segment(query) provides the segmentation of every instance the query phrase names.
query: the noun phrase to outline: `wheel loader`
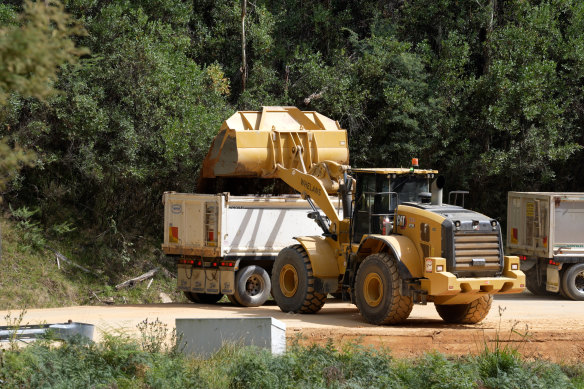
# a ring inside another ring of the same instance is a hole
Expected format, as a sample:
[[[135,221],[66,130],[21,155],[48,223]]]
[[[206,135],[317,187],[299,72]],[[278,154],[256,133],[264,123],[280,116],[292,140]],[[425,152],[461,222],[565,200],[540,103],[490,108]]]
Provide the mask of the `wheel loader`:
[[[347,133],[336,121],[316,112],[302,111],[295,107],[263,107],[262,111],[239,111],[224,122],[203,163],[203,177],[207,179],[224,178],[278,178],[300,193],[313,209],[307,216],[315,221],[322,231],[322,235],[294,237],[297,243],[280,251],[273,266],[271,278],[273,296],[282,312],[315,313],[322,309],[328,293],[338,293],[355,304],[366,321],[375,324],[398,324],[407,319],[415,303],[434,303],[438,313],[446,322],[472,324],[480,321],[488,314],[494,294],[520,293],[525,288],[525,277],[519,268],[519,257],[504,256],[500,225],[496,220],[461,207],[442,203],[442,189],[444,182],[436,170],[420,169],[416,159],[408,168],[350,168]],[[342,218],[333,204],[332,195],[342,203]]]

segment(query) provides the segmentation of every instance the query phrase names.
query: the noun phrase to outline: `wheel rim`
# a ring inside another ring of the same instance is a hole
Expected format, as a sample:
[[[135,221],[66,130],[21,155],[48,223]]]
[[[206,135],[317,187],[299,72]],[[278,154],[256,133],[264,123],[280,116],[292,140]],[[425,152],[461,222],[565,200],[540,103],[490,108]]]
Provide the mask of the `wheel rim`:
[[[247,279],[246,284],[246,293],[250,296],[255,296],[261,293],[263,289],[264,285],[263,279],[257,275],[254,274]]]
[[[296,270],[291,264],[286,264],[282,269],[279,276],[280,288],[285,297],[292,297],[296,293],[298,286],[298,275]]]
[[[581,293],[584,293],[584,270],[583,270],[576,275],[575,280],[575,286],[577,290]]]
[[[363,289],[365,300],[368,305],[372,307],[378,306],[381,302],[383,298],[383,282],[380,276],[376,273],[369,273],[366,277],[364,283]]]

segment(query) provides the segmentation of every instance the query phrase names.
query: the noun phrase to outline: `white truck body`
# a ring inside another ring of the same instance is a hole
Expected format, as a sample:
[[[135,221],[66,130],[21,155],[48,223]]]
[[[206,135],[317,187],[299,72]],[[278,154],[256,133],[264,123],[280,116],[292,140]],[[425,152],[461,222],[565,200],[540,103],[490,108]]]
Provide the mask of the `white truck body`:
[[[541,286],[541,291],[554,292],[561,292],[567,294],[562,289],[563,285],[570,287],[569,282],[563,282],[563,276],[572,265],[584,263],[584,193],[534,192],[508,192],[507,244],[507,248],[510,253],[521,256],[523,260],[522,267],[526,272],[528,289],[536,292],[537,286],[533,283],[538,282]],[[575,281],[579,281],[580,277],[576,276]],[[531,271],[532,277],[528,276]]]
[[[238,280],[237,273],[250,265],[262,267],[269,276],[274,259],[282,249],[296,243],[294,236],[319,235],[322,231],[315,222],[306,216],[313,210],[306,200],[302,200],[299,195],[273,196],[232,196],[227,193],[217,194],[198,194],[167,192],[163,194],[164,212],[164,241],[162,247],[165,254],[176,257],[178,261],[178,289],[182,291],[203,294],[223,294],[232,295],[236,293]]]

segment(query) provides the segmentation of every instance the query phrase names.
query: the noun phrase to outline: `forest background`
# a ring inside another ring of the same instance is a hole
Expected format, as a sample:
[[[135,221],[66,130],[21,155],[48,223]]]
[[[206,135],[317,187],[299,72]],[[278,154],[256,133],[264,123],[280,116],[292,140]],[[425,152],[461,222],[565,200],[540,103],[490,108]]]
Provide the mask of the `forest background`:
[[[419,157],[422,167],[438,169],[447,178],[446,190],[469,189],[468,207],[505,221],[507,191],[584,191],[584,93],[584,2],[577,0],[408,0],[370,1],[306,0],[254,1],[212,0],[63,0],[65,19],[45,17],[45,38],[61,34],[67,45],[53,47],[40,41],[36,51],[30,41],[7,41],[6,30],[18,35],[34,20],[22,1],[4,0],[0,6],[0,76],[8,69],[5,59],[14,49],[38,54],[8,70],[22,75],[11,84],[0,78],[0,113],[3,161],[0,171],[8,185],[1,187],[4,213],[44,238],[74,242],[79,253],[113,273],[126,266],[147,247],[152,255],[159,255],[163,219],[161,197],[164,191],[194,192],[202,160],[223,120],[238,110],[258,110],[265,105],[293,105],[334,118],[349,132],[351,164],[356,167],[407,167],[412,157]],[[45,76],[51,91],[28,90],[23,84],[52,53],[64,53],[54,61],[56,76]],[[246,61],[242,61],[242,22],[245,27]],[[61,9],[53,1],[37,4]],[[21,170],[12,169],[20,161]]]

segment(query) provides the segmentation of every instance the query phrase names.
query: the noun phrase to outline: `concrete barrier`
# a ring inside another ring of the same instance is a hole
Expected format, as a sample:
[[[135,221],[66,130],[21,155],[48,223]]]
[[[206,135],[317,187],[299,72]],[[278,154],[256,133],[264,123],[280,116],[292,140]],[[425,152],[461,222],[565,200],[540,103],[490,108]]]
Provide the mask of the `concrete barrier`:
[[[251,345],[268,349],[274,354],[283,354],[286,350],[286,324],[271,317],[261,317],[259,318],[200,318],[176,319],[176,327],[180,349],[184,349],[184,353],[205,357],[209,357],[226,344]]]

